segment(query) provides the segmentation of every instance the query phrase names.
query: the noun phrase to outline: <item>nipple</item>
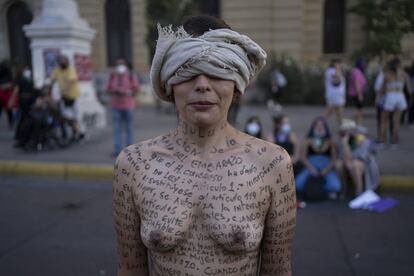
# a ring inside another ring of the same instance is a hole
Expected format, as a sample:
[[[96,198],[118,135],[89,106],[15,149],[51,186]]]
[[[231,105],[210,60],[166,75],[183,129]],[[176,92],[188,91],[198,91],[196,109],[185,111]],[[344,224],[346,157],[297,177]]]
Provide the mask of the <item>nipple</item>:
[[[241,231],[236,231],[238,232],[234,233],[233,238],[234,243],[243,243],[245,240],[245,233]]]
[[[161,231],[159,230],[155,230],[150,232],[150,241],[154,246],[158,246],[160,243],[163,237],[163,235]]]

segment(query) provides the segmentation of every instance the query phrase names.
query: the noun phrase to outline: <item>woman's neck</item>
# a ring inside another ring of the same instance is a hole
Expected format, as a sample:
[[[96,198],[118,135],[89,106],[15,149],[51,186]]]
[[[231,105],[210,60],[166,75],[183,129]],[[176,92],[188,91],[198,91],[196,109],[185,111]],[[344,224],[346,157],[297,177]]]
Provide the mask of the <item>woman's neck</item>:
[[[198,126],[179,119],[178,127],[174,132],[174,136],[180,137],[189,143],[194,145],[198,147],[201,152],[208,153],[214,147],[218,147],[225,144],[226,137],[229,137],[234,130],[233,127],[228,124],[227,120],[221,121],[213,125],[205,126]]]

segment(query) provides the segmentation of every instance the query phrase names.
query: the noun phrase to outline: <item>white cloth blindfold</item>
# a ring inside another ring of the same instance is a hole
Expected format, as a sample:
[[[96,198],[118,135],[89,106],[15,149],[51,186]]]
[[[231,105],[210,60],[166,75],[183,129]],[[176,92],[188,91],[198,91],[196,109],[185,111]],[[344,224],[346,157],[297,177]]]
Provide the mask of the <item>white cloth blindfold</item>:
[[[198,37],[191,37],[181,26],[175,33],[170,26],[162,28],[159,24],[158,26],[159,37],[157,42],[156,51],[153,60],[150,74],[152,86],[155,93],[163,100],[168,101],[172,101],[172,86],[189,80],[201,74],[221,79],[234,81],[238,91],[243,94],[248,84],[265,65],[267,54],[260,46],[248,37],[238,33],[229,29],[220,29],[212,30]]]

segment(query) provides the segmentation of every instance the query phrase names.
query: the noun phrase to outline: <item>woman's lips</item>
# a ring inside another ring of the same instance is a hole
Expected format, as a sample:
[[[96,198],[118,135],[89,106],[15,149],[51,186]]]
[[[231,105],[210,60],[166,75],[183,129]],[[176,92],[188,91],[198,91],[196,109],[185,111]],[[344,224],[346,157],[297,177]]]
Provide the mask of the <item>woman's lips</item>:
[[[195,109],[198,110],[206,110],[212,108],[215,104],[215,103],[207,101],[196,101],[198,102],[194,102],[190,103],[190,106]]]

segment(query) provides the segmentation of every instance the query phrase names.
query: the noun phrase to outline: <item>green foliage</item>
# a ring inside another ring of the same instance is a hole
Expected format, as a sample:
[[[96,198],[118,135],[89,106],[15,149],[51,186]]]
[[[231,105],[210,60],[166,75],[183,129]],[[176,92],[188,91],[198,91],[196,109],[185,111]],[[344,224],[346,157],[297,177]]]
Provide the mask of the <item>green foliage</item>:
[[[146,7],[147,15],[147,37],[146,41],[148,46],[150,50],[150,55],[151,61],[155,51],[156,41],[158,36],[157,23],[159,23],[164,26],[171,25],[175,27],[181,25],[182,21],[185,16],[192,15],[198,12],[198,7],[194,1],[190,0],[152,0],[150,1],[146,1],[147,5]]]
[[[321,66],[315,65],[301,68],[295,60],[285,54],[279,55],[272,54],[269,58],[266,67],[262,70],[257,79],[257,86],[267,94],[267,99],[272,97],[271,84],[271,73],[274,68],[276,68],[287,78],[287,85],[280,91],[279,100],[282,104],[288,104],[292,103],[297,104],[308,104],[315,105],[324,103],[324,70]]]
[[[387,54],[397,54],[401,52],[401,40],[404,35],[414,31],[414,1],[410,0],[363,0],[365,1],[360,1],[348,10],[351,13],[357,14],[363,18],[365,22],[363,28],[367,33],[367,39],[366,43],[362,49],[359,49],[357,54],[361,55],[362,54],[370,57],[386,55]]]

